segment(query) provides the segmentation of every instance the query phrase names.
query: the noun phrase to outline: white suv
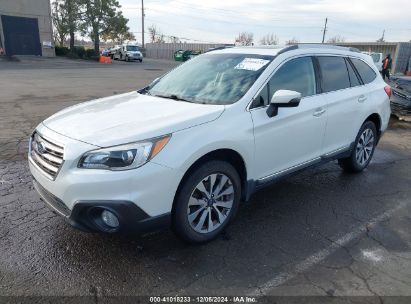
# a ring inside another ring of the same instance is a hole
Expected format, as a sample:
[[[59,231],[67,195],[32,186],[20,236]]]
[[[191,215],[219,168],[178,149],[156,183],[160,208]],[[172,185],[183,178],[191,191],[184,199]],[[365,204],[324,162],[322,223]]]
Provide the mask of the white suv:
[[[390,115],[389,95],[391,91],[379,74],[370,57],[353,49],[316,45],[296,45],[283,48],[233,48],[214,51],[197,57],[178,67],[142,90],[88,102],[68,108],[50,117],[38,126],[31,137],[29,153],[29,164],[35,187],[44,201],[77,228],[87,231],[112,232],[146,232],[166,226],[172,227],[179,236],[190,242],[206,242],[217,236],[233,219],[241,200],[247,201],[254,192],[289,174],[315,164],[337,159],[344,171],[361,172],[369,163],[381,134],[387,127]]]

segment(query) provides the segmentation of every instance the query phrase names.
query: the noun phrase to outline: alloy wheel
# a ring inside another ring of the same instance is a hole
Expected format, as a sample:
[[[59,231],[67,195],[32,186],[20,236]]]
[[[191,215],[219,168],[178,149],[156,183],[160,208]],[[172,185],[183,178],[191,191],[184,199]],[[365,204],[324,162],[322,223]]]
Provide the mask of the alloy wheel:
[[[192,192],[188,202],[187,215],[189,224],[198,233],[209,233],[220,227],[228,218],[234,202],[234,188],[232,182],[229,177],[221,173],[216,173],[208,176],[201,180]]]
[[[361,135],[358,141],[356,148],[356,161],[357,161],[359,165],[364,166],[369,160],[372,154],[374,147],[374,134],[372,130],[368,128],[366,128]]]

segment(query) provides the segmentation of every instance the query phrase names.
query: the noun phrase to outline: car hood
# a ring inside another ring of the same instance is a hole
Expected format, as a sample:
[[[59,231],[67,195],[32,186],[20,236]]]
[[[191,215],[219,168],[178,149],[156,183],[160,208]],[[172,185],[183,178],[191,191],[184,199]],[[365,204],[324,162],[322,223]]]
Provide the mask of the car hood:
[[[150,96],[132,92],[83,103],[64,109],[45,120],[43,124],[50,129],[62,135],[94,145],[104,147],[148,139],[171,133],[215,120],[221,115],[225,107],[221,105],[210,105],[198,104]]]

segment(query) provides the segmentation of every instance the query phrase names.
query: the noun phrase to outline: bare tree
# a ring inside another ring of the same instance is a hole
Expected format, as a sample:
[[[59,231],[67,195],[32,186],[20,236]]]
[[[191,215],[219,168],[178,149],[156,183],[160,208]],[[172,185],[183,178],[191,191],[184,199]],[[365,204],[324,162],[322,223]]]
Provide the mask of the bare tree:
[[[253,45],[254,38],[254,34],[249,32],[243,32],[238,35],[238,36],[235,40],[236,44],[244,46],[249,46]]]
[[[154,25],[152,25],[148,27],[149,36],[151,44],[152,42],[153,44],[156,40],[156,36],[158,35],[158,30],[156,26]]]
[[[287,41],[286,40],[286,45],[291,45],[300,43],[300,42],[297,38],[293,37],[293,38]]]
[[[157,36],[156,41],[154,42],[159,43],[165,43],[165,35],[161,33],[160,32]]]
[[[150,41],[152,43],[165,43],[165,37],[166,37],[155,25],[151,25],[148,29]]]
[[[345,42],[345,38],[339,35],[332,37],[327,40],[327,43],[335,44],[343,42]]]
[[[268,34],[264,36],[263,36],[261,40],[260,39],[260,44],[263,45],[277,45],[279,44],[279,40],[277,36],[273,34]]]
[[[181,41],[178,37],[174,36],[169,36],[168,39],[170,43],[181,43]]]

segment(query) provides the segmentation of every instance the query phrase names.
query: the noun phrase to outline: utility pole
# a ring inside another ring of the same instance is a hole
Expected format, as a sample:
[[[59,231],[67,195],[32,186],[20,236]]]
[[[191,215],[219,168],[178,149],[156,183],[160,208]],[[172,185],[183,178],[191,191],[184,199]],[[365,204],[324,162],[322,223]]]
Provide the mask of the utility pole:
[[[145,16],[144,9],[144,0],[141,0],[142,10],[142,48],[146,47],[145,46],[144,34],[145,30],[144,21]]]
[[[327,26],[328,18],[326,18],[325,21],[324,29],[323,30],[323,34],[322,43],[324,43],[325,39],[325,35],[327,30]]]

